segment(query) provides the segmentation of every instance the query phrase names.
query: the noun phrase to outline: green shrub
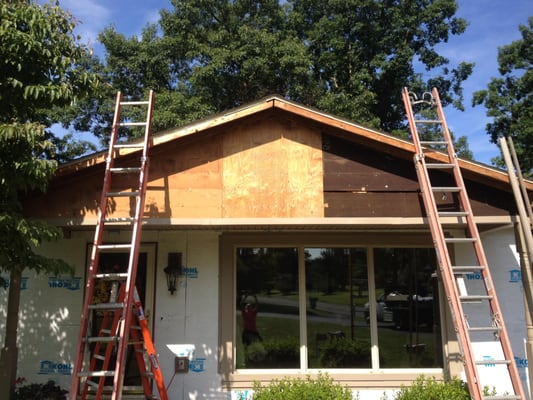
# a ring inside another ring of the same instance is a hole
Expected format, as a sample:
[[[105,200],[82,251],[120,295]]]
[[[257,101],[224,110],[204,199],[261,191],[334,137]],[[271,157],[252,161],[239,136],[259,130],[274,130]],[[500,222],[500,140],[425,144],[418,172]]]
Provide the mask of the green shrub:
[[[394,400],[470,400],[470,396],[466,384],[460,380],[455,378],[445,382],[436,381],[436,378],[428,378],[421,376],[409,387],[402,386],[399,392],[395,395]]]
[[[333,380],[327,375],[320,374],[315,381],[308,376],[305,380],[298,378],[293,379],[285,378],[281,380],[274,380],[267,386],[263,386],[259,383],[254,383],[254,393],[251,400],[346,400],[352,400],[352,393],[350,389],[333,383]]]
[[[56,385],[54,381],[49,381],[45,384],[31,384],[18,387],[15,391],[14,395],[13,400],[65,400],[67,391],[62,389]]]
[[[321,346],[320,361],[323,368],[371,368],[371,363],[370,344],[365,341],[354,341],[342,338],[339,338],[325,343]]]

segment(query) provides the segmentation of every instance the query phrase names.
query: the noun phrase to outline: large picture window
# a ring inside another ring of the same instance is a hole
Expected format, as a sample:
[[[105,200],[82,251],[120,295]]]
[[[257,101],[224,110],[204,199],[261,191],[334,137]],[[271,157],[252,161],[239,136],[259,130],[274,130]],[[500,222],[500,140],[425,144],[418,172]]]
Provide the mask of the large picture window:
[[[234,365],[237,370],[258,369],[367,369],[390,368],[442,368],[442,353],[436,287],[434,250],[429,248],[351,247],[269,247],[243,246],[235,248],[234,260],[236,268],[235,299]]]

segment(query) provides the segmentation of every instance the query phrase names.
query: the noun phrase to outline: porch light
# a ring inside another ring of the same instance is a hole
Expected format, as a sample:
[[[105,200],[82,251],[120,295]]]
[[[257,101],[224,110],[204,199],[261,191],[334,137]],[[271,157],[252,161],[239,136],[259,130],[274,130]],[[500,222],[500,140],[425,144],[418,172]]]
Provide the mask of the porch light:
[[[176,291],[177,287],[177,282],[182,270],[181,260],[182,258],[182,253],[168,253],[168,265],[164,269],[166,277],[167,283],[167,287],[171,295]]]

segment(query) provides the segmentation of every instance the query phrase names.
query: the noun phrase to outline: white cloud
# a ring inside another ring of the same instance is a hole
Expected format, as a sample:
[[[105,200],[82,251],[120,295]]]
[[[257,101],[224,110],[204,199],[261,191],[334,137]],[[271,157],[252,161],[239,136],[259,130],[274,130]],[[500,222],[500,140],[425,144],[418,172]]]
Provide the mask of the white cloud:
[[[91,21],[94,23],[98,23],[98,20],[101,19],[107,20],[111,14],[111,10],[103,6],[92,0],[86,0],[82,1],[76,0],[63,0],[59,3],[61,7],[70,11],[74,15],[80,19],[87,21]]]
[[[81,36],[81,43],[87,43],[91,46],[95,46],[97,43],[97,38],[98,34],[103,28],[111,23],[113,15],[111,7],[106,7],[93,0],[61,0],[60,6],[71,13],[78,22],[75,32]]]

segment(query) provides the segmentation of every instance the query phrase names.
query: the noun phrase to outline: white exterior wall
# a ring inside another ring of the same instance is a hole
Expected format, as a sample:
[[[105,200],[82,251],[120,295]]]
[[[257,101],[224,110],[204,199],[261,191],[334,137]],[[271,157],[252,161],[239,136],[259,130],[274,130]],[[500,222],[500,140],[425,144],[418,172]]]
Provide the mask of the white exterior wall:
[[[171,400],[229,399],[236,398],[237,390],[233,395],[222,390],[220,385],[221,377],[217,372],[218,322],[218,282],[219,264],[218,233],[211,231],[144,231],[143,242],[156,243],[157,254],[148,260],[155,263],[154,302],[155,309],[149,313],[154,327],[154,339],[166,385],[170,385],[168,392]],[[66,389],[70,386],[71,371],[79,326],[85,272],[87,243],[91,242],[93,233],[88,232],[73,232],[70,238],[49,245],[44,253],[49,256],[60,257],[77,267],[73,279],[67,277],[63,280],[49,279],[48,275],[36,276],[28,272],[24,273],[26,287],[21,293],[19,336],[19,370],[17,376],[26,378],[28,383],[45,382],[51,379]],[[515,250],[513,228],[489,232],[482,235],[485,248],[521,374],[525,380],[527,373],[524,346],[526,331],[518,257]],[[167,289],[163,269],[166,265],[168,252],[179,252],[183,254],[184,275],[180,282],[177,292],[171,296]],[[195,344],[196,351],[188,373],[174,375],[174,355],[167,349],[166,344],[190,344]],[[7,300],[7,290],[0,289],[0,340],[4,341]],[[457,245],[455,257],[466,265],[473,256]],[[383,391],[359,393],[361,399],[378,399],[383,395]],[[127,239],[119,235],[113,240]]]
[[[191,362],[189,372],[185,374],[176,374],[168,390],[169,398],[173,400],[227,399],[229,394],[220,390],[220,378],[217,372],[218,366],[217,356],[218,338],[218,234],[214,232],[196,231],[185,233],[176,233],[168,231],[159,233],[158,241],[159,245],[158,276],[156,294],[156,306],[154,339],[159,353],[159,359],[167,386],[172,381],[174,368],[174,355],[166,348],[166,344],[194,344],[196,349],[194,358]],[[181,278],[177,292],[172,295],[168,292],[164,275],[161,270],[166,266],[168,252],[183,252],[184,276]]]
[[[196,352],[189,373],[175,376],[169,389],[169,398],[173,400],[187,399],[227,399],[230,395],[220,391],[220,379],[217,373],[218,319],[218,233],[205,231],[181,232],[166,231],[158,232],[144,230],[143,241],[157,243],[157,257],[149,257],[149,262],[155,263],[155,310],[148,310],[154,326],[154,341],[159,357],[166,384],[170,384],[174,369],[174,357],[165,344],[190,343],[195,344]],[[72,232],[71,238],[50,244],[41,253],[51,257],[59,257],[76,266],[74,277],[66,276],[59,280],[46,274],[37,276],[30,271],[23,272],[23,288],[21,295],[18,336],[19,360],[17,377],[24,377],[27,383],[42,383],[53,380],[63,388],[69,388],[79,325],[83,297],[87,242],[92,242],[93,232]],[[168,252],[182,252],[185,276],[181,279],[178,291],[172,295],[168,292],[163,270],[166,266]],[[0,288],[0,341],[4,341],[8,290]],[[129,239],[120,233],[112,238],[117,242]]]
[[[67,262],[77,267],[73,277],[66,276],[64,280],[48,279],[51,275],[46,274],[36,275],[27,269],[22,275],[23,279],[20,302],[18,336],[19,361],[17,377],[25,378],[27,383],[42,383],[52,380],[56,381],[62,388],[70,387],[71,370],[79,326],[79,319],[81,308],[81,298],[83,290],[83,267],[85,263],[85,240],[81,238],[74,238],[67,241],[52,243],[47,247],[46,255],[63,258]],[[8,289],[0,289],[0,335],[2,347],[4,342]],[[10,275],[2,274],[5,279]]]

